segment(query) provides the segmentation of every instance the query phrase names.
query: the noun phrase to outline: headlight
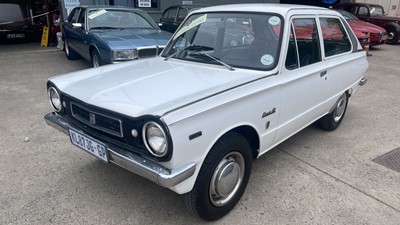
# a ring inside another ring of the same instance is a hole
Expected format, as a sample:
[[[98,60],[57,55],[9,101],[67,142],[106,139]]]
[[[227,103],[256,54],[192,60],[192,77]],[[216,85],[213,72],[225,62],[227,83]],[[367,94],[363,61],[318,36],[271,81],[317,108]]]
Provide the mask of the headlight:
[[[163,128],[158,124],[154,122],[149,122],[144,125],[143,130],[143,137],[145,145],[151,154],[157,157],[162,157],[166,155],[168,151],[168,142],[166,134]]]
[[[51,86],[48,90],[48,96],[52,107],[58,112],[60,112],[62,108],[62,106],[60,96],[56,88],[52,87]]]
[[[113,53],[113,59],[116,60],[130,60],[138,58],[138,55],[137,50],[114,50]]]

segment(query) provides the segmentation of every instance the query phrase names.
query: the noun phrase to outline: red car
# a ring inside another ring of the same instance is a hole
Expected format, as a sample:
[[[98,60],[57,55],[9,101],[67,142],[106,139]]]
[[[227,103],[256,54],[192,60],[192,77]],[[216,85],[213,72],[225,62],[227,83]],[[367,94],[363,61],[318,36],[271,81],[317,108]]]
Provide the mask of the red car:
[[[360,20],[357,17],[350,13],[346,11],[342,10],[335,10],[342,14],[347,21],[348,23],[359,40],[362,46],[374,46],[384,44],[387,38],[387,33],[385,29],[371,23]],[[364,39],[369,36],[369,41]]]

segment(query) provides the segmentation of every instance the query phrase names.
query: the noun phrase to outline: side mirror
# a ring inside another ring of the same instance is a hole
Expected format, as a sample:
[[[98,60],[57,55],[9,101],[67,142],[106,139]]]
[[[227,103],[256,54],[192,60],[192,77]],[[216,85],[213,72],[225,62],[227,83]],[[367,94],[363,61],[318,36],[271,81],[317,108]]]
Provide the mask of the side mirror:
[[[73,28],[82,28],[83,27],[82,23],[72,23]]]
[[[160,27],[164,25],[162,23],[158,23],[159,28]]]

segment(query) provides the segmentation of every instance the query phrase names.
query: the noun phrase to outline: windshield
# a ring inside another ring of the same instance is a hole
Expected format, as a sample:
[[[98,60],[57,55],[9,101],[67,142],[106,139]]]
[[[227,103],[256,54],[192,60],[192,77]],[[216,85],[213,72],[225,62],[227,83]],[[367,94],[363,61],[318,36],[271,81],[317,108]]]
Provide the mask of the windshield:
[[[9,22],[22,21],[23,19],[23,17],[21,9],[19,5],[17,4],[0,3],[0,22]]]
[[[136,12],[128,11],[108,10],[103,9],[99,10],[94,10],[90,11],[88,17],[88,21],[90,29],[113,28],[154,28],[152,24],[149,19],[143,15]]]
[[[381,7],[376,6],[372,6],[371,8],[370,6],[370,12],[371,16],[384,16],[384,9]]]
[[[359,20],[358,18],[349,12],[342,10],[338,10],[343,16],[346,20]]]
[[[201,13],[191,15],[180,27],[175,33],[162,55],[164,57],[206,63],[242,68],[262,70],[272,70],[276,66],[278,59],[278,51],[281,41],[281,34],[283,21],[280,16],[272,14],[240,13]]]

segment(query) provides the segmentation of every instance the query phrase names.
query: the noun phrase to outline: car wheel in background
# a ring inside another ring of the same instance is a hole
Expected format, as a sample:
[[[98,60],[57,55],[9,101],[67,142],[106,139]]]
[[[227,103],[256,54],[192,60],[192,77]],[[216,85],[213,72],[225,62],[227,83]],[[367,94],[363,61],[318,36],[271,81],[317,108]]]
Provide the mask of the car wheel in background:
[[[104,64],[102,59],[101,58],[101,57],[97,50],[93,50],[91,53],[91,57],[92,67],[94,67],[95,68],[100,66]]]
[[[71,48],[70,47],[66,39],[65,38],[64,44],[64,48],[66,57],[70,60],[75,60],[80,58],[80,55],[77,53]]]
[[[390,27],[387,29],[388,37],[386,41],[389,44],[395,44],[397,43],[399,39],[399,35],[395,28],[394,27]]]
[[[212,148],[204,161],[194,186],[191,192],[185,194],[185,202],[188,208],[196,215],[206,220],[216,220],[222,217],[231,211],[240,199],[245,190],[251,174],[252,160],[251,148],[247,140],[241,135],[235,132],[230,132],[221,137]]]

